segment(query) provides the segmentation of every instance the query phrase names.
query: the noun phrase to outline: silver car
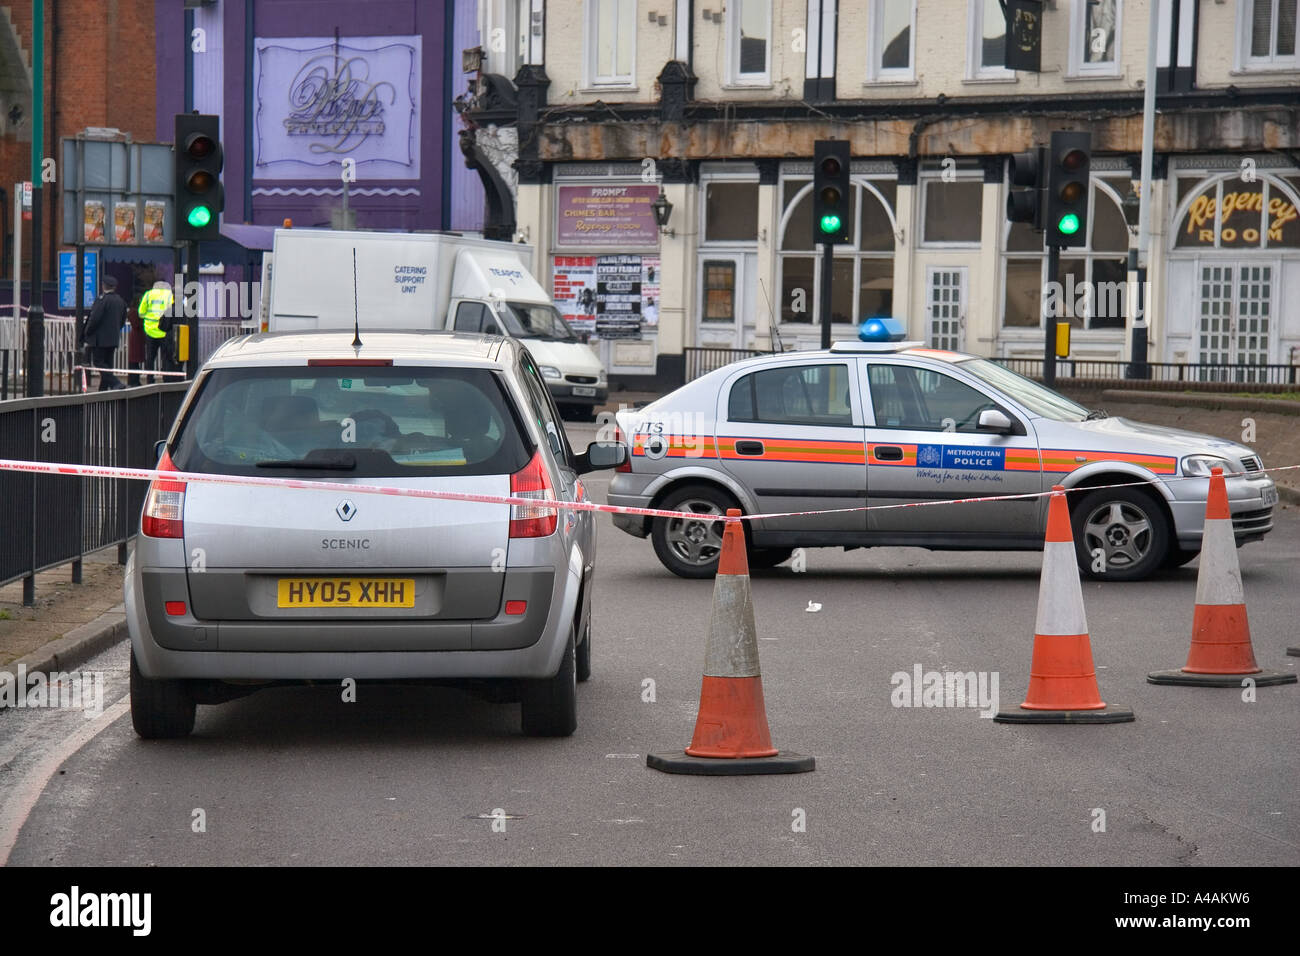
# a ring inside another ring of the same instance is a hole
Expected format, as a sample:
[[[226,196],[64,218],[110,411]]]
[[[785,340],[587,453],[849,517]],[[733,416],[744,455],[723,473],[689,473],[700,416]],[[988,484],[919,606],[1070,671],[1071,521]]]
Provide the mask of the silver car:
[[[1234,474],[1226,483],[1238,544],[1261,539],[1270,529],[1278,492],[1251,448],[1207,436],[1104,416],[984,358],[901,343],[845,342],[826,350],[761,356],[715,370],[643,408],[617,414],[620,436],[631,448],[610,486],[610,504],[695,512],[701,517],[672,519],[619,515],[613,521],[628,534],[650,538],[663,566],[684,578],[713,575],[721,543],[721,523],[712,517],[737,507],[749,515],[827,510],[828,514],[764,518],[748,523],[751,567],[771,567],[787,559],[796,547],[916,546],[938,550],[1034,550],[1043,548],[1047,498],[869,510],[863,507],[1042,492],[1058,484],[1067,487],[1080,568],[1098,579],[1131,580],[1192,560],[1199,551],[1211,467]]]
[[[521,701],[523,730],[532,735],[569,735],[576,729],[576,683],[590,676],[591,605],[595,547],[592,513],[551,508],[282,487],[155,481],[149,489],[123,589],[131,643],[131,705],[135,728],[142,737],[182,737],[193,729],[196,703],[219,703],[273,682],[367,680],[490,681]],[[624,446],[600,442],[574,454],[543,380],[527,349],[512,339],[448,333],[363,333],[364,345],[352,348],[352,332],[263,334],[229,341],[208,361],[190,390],[160,456],[159,470],[298,479],[568,501],[586,499],[581,473],[622,461]]]

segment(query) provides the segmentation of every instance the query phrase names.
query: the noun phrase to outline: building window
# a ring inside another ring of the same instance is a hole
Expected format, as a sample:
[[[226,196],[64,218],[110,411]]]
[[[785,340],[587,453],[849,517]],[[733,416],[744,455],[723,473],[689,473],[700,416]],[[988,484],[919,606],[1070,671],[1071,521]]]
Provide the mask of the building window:
[[[588,0],[587,13],[587,42],[590,85],[609,85],[630,86],[634,85],[634,60],[636,29],[636,0]]]
[[[831,321],[838,323],[855,323],[864,318],[893,315],[894,262],[896,225],[893,212],[896,202],[896,181],[889,179],[858,179],[854,181],[854,239],[852,245],[836,246],[832,267]],[[780,320],[784,323],[815,323],[814,307],[820,286],[819,251],[813,247],[811,180],[791,177],[783,182],[783,224],[779,249],[781,303]]]
[[[1072,9],[1070,52],[1070,73],[1075,76],[1119,76],[1119,51],[1121,47],[1121,30],[1122,0],[1073,0]]]
[[[1006,69],[1006,21],[1001,0],[969,0],[969,18],[968,79],[1014,79],[1015,71]]]
[[[734,322],[735,318],[736,270],[735,262],[728,260],[712,260],[704,262],[705,299],[703,321]]]
[[[1175,219],[1174,246],[1179,249],[1300,249],[1300,177],[1285,178],[1261,172],[1251,182],[1242,181],[1236,173],[1205,178],[1198,174],[1178,177],[1179,206]]]
[[[915,0],[873,0],[871,10],[868,81],[910,81],[914,79]]]
[[[1041,328],[1045,305],[1054,311],[1057,320],[1067,321],[1077,329],[1124,329],[1127,304],[1127,257],[1130,234],[1122,213],[1122,198],[1130,187],[1128,176],[1093,180],[1088,246],[1062,250],[1057,288],[1047,289],[1046,257],[1041,236],[1027,223],[1009,224],[1005,234],[1003,328]]]
[[[1300,68],[1296,44],[1297,12],[1298,0],[1243,0],[1238,5],[1238,28],[1241,50],[1241,66],[1246,69],[1283,69],[1292,70]]]
[[[709,242],[756,242],[758,230],[758,182],[729,182],[707,181],[704,188],[705,196],[705,212],[704,241]]]
[[[771,0],[731,0],[726,9],[727,16],[730,74],[730,82],[737,84],[756,84],[765,85],[770,82],[769,63],[771,24]]]
[[[924,205],[922,243],[927,244],[965,244],[978,245],[981,240],[983,189],[982,177],[948,182],[937,176],[928,176],[922,179],[924,186],[923,201]]]

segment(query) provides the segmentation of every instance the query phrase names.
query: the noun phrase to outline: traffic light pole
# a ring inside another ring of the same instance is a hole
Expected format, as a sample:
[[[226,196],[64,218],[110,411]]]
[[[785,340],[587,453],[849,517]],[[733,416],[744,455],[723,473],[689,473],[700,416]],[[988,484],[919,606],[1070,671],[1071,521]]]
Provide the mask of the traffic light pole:
[[[43,242],[42,215],[42,174],[44,90],[44,7],[42,0],[33,0],[32,7],[33,24],[32,79],[32,127],[31,156],[33,196],[32,221],[32,274],[30,304],[27,321],[28,343],[26,378],[26,394],[30,397],[44,396],[44,378],[45,326],[43,306],[43,264],[41,254]],[[15,227],[21,231],[21,221],[17,221]]]
[[[184,369],[189,379],[195,378],[198,368],[198,307],[199,245],[198,241],[189,241],[187,251],[184,291],[185,301],[185,321],[187,329],[188,351]]]
[[[1050,388],[1054,388],[1056,376],[1056,355],[1055,342],[1057,317],[1049,314],[1046,307],[1047,297],[1043,296],[1044,352],[1043,379],[1045,385]],[[1059,289],[1060,246],[1050,245],[1046,248],[1048,253],[1047,266],[1047,289]],[[1059,295],[1053,299],[1059,302]]]
[[[821,267],[821,293],[818,305],[821,336],[820,343],[821,349],[829,349],[831,345],[831,296],[833,269],[833,258],[834,244],[830,242],[823,242],[823,257]]]

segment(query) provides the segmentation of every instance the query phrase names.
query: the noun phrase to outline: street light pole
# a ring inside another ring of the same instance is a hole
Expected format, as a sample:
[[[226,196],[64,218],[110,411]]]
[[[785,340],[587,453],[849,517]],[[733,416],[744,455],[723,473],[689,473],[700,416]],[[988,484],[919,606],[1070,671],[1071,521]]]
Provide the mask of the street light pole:
[[[43,141],[43,111],[44,31],[43,0],[33,0],[33,52],[32,63],[33,93],[31,161],[31,179],[33,188],[31,302],[27,320],[28,342],[26,394],[32,398],[44,395],[44,372],[45,329],[42,290],[42,193],[41,184]]]
[[[1147,378],[1150,374],[1148,363],[1149,314],[1151,303],[1147,301],[1146,290],[1151,234],[1151,200],[1154,140],[1159,16],[1159,2],[1149,2],[1149,19],[1146,73],[1144,89],[1143,133],[1139,195],[1139,226],[1137,248],[1130,250],[1128,264],[1134,291],[1129,301],[1132,318],[1129,378]]]

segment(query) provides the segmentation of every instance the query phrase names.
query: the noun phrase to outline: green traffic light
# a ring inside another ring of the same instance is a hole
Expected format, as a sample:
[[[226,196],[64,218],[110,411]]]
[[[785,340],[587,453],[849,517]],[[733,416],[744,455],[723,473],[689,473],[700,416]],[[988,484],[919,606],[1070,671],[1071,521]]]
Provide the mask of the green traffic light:
[[[201,228],[205,227],[210,223],[212,216],[211,211],[207,206],[199,205],[190,210],[187,216],[187,221],[190,226],[194,228]]]
[[[825,214],[820,221],[820,227],[823,233],[830,234],[838,233],[841,228],[842,222],[839,216],[832,214]]]
[[[1072,212],[1062,217],[1059,221],[1057,229],[1060,233],[1066,235],[1073,235],[1080,229],[1080,221],[1078,216]]]

